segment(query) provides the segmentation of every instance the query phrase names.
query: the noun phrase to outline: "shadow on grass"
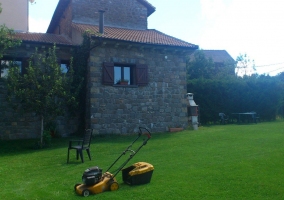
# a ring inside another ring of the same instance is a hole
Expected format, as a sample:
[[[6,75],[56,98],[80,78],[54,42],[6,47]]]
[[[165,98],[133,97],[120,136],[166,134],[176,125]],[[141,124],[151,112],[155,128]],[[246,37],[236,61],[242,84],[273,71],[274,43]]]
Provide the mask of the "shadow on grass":
[[[37,148],[37,144],[40,139],[31,139],[9,140],[0,140],[1,151],[0,152],[0,156],[14,155],[21,154],[31,153],[37,151],[48,151],[53,149],[62,148],[66,148],[66,153],[68,146],[69,140],[80,139],[80,138],[71,136],[73,137],[59,138],[52,138],[51,144],[45,147],[41,148]],[[103,133],[99,135],[94,135],[92,139],[91,146],[95,147],[96,144],[102,144],[110,146],[110,149],[112,144],[120,144],[119,147],[123,149],[123,145],[126,149],[137,137],[137,134],[119,135],[108,134],[104,135]],[[159,140],[167,139],[174,136],[180,133],[173,133],[165,132],[163,133],[153,133],[151,138],[148,142]],[[143,143],[143,141],[147,137],[142,135],[135,143],[135,144],[139,145]]]
[[[21,154],[30,153],[36,151],[45,151],[50,149],[62,147],[64,141],[64,143],[66,147],[66,142],[60,138],[61,139],[56,139],[52,140],[52,144],[45,147],[39,149],[38,146],[38,139],[30,139],[10,140],[1,140],[0,143],[1,149],[0,156],[4,156],[10,155]]]

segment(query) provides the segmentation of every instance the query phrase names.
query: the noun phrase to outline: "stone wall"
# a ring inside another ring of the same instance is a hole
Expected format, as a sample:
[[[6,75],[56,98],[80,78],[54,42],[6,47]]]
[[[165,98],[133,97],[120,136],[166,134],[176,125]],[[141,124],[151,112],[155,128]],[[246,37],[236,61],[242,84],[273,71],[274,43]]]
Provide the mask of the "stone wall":
[[[23,113],[16,111],[11,107],[6,98],[7,96],[7,89],[6,85],[3,80],[0,80],[0,140],[21,139],[40,138],[40,134],[41,126],[40,118],[33,113]],[[69,116],[62,116],[57,118],[56,122],[58,134],[64,137],[65,136],[72,134],[77,131],[78,125],[78,119],[67,117]]]
[[[150,48],[139,45],[130,47],[122,44],[117,49],[113,43],[108,43],[104,46],[99,46],[90,52],[89,66],[88,93],[86,97],[87,105],[86,110],[88,114],[86,127],[94,128],[96,133],[105,134],[120,134],[133,133],[140,126],[147,127],[153,132],[162,132],[167,131],[169,127],[181,127],[185,128],[188,124],[187,119],[186,80],[186,66],[185,57],[188,53],[168,49],[164,50],[154,47]],[[23,114],[16,112],[8,106],[6,99],[6,87],[3,81],[0,81],[0,139],[39,138],[40,128],[40,120],[33,114]],[[148,64],[148,69],[149,83],[145,86],[129,86],[123,87],[102,85],[102,66],[103,62],[112,62],[132,64]],[[78,121],[62,117],[57,119],[57,125],[62,135],[68,135],[76,131]]]
[[[137,1],[133,0],[110,0],[112,1],[98,0],[95,1],[91,0],[72,0],[72,4],[73,20],[74,22],[91,24],[98,25],[99,23],[99,15],[98,10],[105,10],[104,18],[104,22],[106,26],[119,27],[134,29],[143,29],[141,30],[147,29],[147,8],[143,5]]]
[[[140,126],[147,127],[154,132],[162,132],[167,131],[169,127],[185,127],[188,125],[187,120],[186,79],[186,65],[184,53],[163,52],[160,50],[135,48],[135,47],[129,49],[120,45],[119,49],[113,48],[114,44],[109,46],[99,47],[92,50],[90,58],[90,120],[91,126],[98,134],[118,134],[133,133]],[[149,82],[147,86],[136,87],[132,86],[120,87],[102,85],[102,66],[103,62],[111,62],[139,64],[147,64],[149,73]]]
[[[41,126],[40,119],[33,113],[23,113],[15,111],[10,105],[7,101],[7,88],[4,79],[0,78],[0,138],[5,140],[10,139],[15,139],[40,138],[40,132]],[[16,55],[20,60],[29,58],[34,52],[36,47],[39,49],[39,52],[46,51],[48,50],[48,48],[53,46],[53,44],[41,46],[34,43],[26,44],[22,42],[22,45],[15,50],[10,50],[6,52],[9,55]],[[57,118],[56,122],[59,133],[63,136],[68,135],[73,133],[77,130],[78,124],[78,120],[69,118],[70,116],[68,115],[64,117],[62,116]],[[68,47],[62,47],[62,46],[58,49],[57,56],[63,60],[69,60],[72,48]],[[25,70],[23,65],[23,67],[23,73]]]
[[[34,138],[39,137],[38,133],[40,133],[40,122],[37,117],[33,114],[23,114],[12,109],[12,108],[9,104],[6,99],[7,95],[7,91],[6,84],[2,81],[4,80],[0,80],[0,139],[13,139]]]

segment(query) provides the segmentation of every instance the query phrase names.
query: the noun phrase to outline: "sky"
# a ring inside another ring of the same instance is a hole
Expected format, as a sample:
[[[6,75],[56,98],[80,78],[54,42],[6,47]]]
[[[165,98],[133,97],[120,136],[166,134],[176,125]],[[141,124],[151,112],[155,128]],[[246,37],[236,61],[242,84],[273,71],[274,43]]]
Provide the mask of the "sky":
[[[148,28],[158,30],[166,34],[199,46],[200,49],[215,50],[225,50],[235,59],[241,54],[247,54],[250,59],[253,60],[256,67],[257,73],[262,74],[276,75],[278,73],[284,71],[284,16],[282,0],[147,0],[157,9],[148,19]],[[29,6],[29,32],[46,32],[48,26],[58,2],[58,0],[37,0],[34,4]]]

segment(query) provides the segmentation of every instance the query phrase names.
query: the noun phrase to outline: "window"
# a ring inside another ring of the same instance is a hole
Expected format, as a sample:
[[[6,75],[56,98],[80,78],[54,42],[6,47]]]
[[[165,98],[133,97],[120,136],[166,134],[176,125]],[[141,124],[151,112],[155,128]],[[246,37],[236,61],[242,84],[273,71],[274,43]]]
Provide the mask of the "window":
[[[115,63],[104,63],[103,66],[103,76],[102,81],[104,85],[133,85],[144,86],[148,84],[148,66],[146,65],[141,64],[133,65],[129,64],[129,65],[125,64]],[[126,83],[121,83],[126,79]]]
[[[69,71],[70,65],[69,61],[65,60],[61,60],[59,64],[60,64],[60,68],[62,73],[65,74]]]
[[[66,74],[68,72],[69,68],[68,64],[61,63],[60,65],[60,69],[62,73],[62,74]]]
[[[128,85],[132,83],[133,83],[133,76],[131,76],[130,71],[134,70],[133,69],[133,66],[132,68],[128,67],[120,66],[114,66],[114,84],[120,84],[124,82],[125,82],[127,86]]]
[[[7,78],[9,69],[9,66],[16,65],[20,66],[19,67],[20,73],[26,73],[26,68],[28,67],[29,63],[29,58],[21,58],[14,60],[16,59],[6,58],[2,59],[4,60],[0,60],[1,78]],[[69,61],[64,60],[60,60],[62,61],[59,61],[60,68],[62,73],[64,74],[68,72],[70,66]]]
[[[21,73],[22,71],[22,62],[20,61],[7,60],[9,59],[5,60],[0,60],[1,74],[1,78],[7,78],[9,70],[9,66],[15,65],[19,66],[19,69]]]

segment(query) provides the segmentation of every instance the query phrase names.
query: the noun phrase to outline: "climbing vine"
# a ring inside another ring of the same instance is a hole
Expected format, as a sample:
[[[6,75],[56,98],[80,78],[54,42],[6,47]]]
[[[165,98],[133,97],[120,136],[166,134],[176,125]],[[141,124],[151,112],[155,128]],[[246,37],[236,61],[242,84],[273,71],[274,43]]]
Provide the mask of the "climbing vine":
[[[78,132],[83,132],[83,131],[86,127],[86,108],[87,82],[88,70],[87,72],[88,66],[88,62],[91,44],[91,40],[87,33],[83,35],[83,41],[79,48],[77,48],[74,52],[73,58],[74,78],[73,86],[74,90],[79,90],[73,92],[78,93],[78,105],[77,114],[80,120],[79,123]]]

